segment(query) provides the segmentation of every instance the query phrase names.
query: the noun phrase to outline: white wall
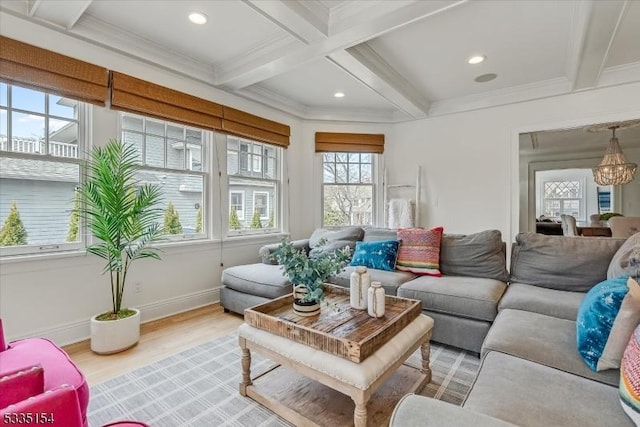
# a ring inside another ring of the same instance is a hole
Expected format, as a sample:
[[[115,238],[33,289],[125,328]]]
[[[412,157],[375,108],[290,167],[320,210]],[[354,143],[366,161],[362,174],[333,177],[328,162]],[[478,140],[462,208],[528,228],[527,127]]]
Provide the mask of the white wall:
[[[45,336],[62,345],[89,338],[89,317],[109,309],[111,299],[107,276],[101,275],[103,263],[94,256],[81,254],[58,254],[0,260],[0,312],[7,337],[13,339],[29,336]],[[162,261],[142,260],[132,266],[124,304],[140,308],[145,321],[218,301],[222,263],[227,266],[258,262],[258,249],[262,244],[280,241],[281,235],[242,238],[183,244],[163,247]],[[0,12],[0,34],[94,63],[197,96],[237,108],[291,126],[291,147],[285,151],[285,160],[295,177],[304,175],[304,167],[296,159],[310,157],[304,145],[301,120],[287,114],[216,89],[183,75],[179,75],[132,58],[70,38],[56,31],[44,28]],[[91,139],[93,144],[103,144],[111,138],[118,137],[118,116],[116,112],[105,108],[95,107],[91,116]],[[290,221],[291,230],[309,230],[312,219],[295,206],[284,220]],[[304,187],[294,179],[289,193],[283,195],[285,207],[289,197],[299,205],[309,194],[310,183]],[[214,201],[220,200],[218,186],[214,184],[208,197]],[[220,228],[219,221],[208,218],[209,226]],[[134,293],[135,285],[139,281],[141,292]]]
[[[421,226],[443,225],[447,232],[469,233],[490,228],[500,229],[508,243],[518,230],[518,136],[520,132],[578,126],[591,123],[640,117],[640,83],[482,110],[449,115],[394,125],[358,123],[305,122],[281,112],[216,89],[185,76],[176,74],[103,48],[99,48],[0,12],[1,34],[126,73],[290,125],[292,130],[291,145],[285,154],[284,217],[293,238],[306,237],[319,222],[320,173],[314,149],[315,131],[386,133],[384,161],[389,173],[389,182],[414,182],[416,166],[423,166]],[[85,339],[89,332],[88,320],[90,316],[108,308],[109,300],[107,278],[101,275],[102,263],[93,257],[75,254],[0,261],[0,313],[9,339],[27,336],[45,336],[63,344]],[[134,294],[129,287],[126,304],[142,308],[143,321],[181,311],[218,300],[222,262],[227,266],[257,261],[257,249],[266,242],[280,240],[277,236],[266,238],[184,244],[166,248],[161,262],[143,260],[131,270],[131,283],[140,282],[142,291]],[[102,143],[117,135],[117,114],[107,109],[94,109],[92,138],[95,143]],[[211,196],[216,200],[218,190],[214,187]]]
[[[386,164],[390,172],[390,181],[410,181],[416,165],[423,165],[423,205],[420,225],[427,226],[444,225],[445,232],[468,233],[491,228],[500,229],[506,242],[511,242],[519,230],[518,218],[520,185],[518,159],[518,133],[547,129],[570,128],[589,124],[640,117],[640,83],[626,85],[577,93],[568,95],[426,119],[396,125],[387,139],[390,148],[385,154]]]

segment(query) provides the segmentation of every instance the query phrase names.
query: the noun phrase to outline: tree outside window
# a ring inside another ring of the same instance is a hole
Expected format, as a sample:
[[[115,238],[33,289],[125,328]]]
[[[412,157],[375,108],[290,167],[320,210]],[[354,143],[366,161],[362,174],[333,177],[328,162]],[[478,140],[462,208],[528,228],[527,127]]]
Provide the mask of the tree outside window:
[[[369,153],[323,153],[323,225],[328,226],[359,225],[373,225],[373,196],[374,192],[373,175],[373,166],[374,156]]]

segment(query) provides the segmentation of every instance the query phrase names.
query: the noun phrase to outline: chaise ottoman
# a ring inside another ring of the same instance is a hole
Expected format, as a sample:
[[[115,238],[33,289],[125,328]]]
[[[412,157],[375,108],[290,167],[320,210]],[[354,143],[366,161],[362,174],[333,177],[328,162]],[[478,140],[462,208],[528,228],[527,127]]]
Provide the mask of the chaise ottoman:
[[[260,263],[242,265],[226,268],[222,273],[222,286],[220,300],[225,312],[231,311],[242,315],[245,309],[292,292],[292,286],[280,266]]]

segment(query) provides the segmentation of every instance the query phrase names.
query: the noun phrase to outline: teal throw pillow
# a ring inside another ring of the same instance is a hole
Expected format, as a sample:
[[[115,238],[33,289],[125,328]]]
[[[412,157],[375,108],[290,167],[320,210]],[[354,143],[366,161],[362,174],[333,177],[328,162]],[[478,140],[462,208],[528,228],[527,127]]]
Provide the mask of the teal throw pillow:
[[[626,276],[606,280],[594,286],[585,296],[579,308],[576,323],[577,349],[586,364],[594,371],[619,368],[621,359],[625,348],[631,334],[640,321],[640,302],[638,284]]]
[[[354,254],[350,266],[363,266],[370,268],[391,271],[395,270],[396,262],[398,254],[399,241],[395,240],[389,240],[385,241],[369,241],[365,242],[361,241],[356,242]]]

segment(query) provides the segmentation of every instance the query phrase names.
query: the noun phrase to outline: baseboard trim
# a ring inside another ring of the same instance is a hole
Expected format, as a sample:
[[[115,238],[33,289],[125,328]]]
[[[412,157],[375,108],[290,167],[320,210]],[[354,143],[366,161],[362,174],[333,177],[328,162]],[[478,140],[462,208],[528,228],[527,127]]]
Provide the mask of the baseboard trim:
[[[137,307],[141,312],[141,322],[146,323],[215,303],[220,301],[220,287],[196,292],[142,305]],[[49,328],[45,328],[26,334],[19,336],[7,337],[9,341],[33,337],[41,337],[49,339],[60,346],[63,346],[90,339],[90,318],[85,320],[77,321],[59,325]]]

